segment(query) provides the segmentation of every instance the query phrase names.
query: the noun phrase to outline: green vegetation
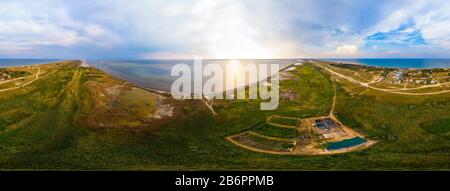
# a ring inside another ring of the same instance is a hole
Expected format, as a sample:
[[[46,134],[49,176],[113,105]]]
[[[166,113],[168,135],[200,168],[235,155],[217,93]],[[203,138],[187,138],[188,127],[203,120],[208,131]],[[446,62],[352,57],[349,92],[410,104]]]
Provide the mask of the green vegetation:
[[[426,96],[416,97],[390,94],[381,92],[371,91],[365,94],[366,96],[349,96],[341,87],[339,93],[337,104],[337,116],[343,123],[352,124],[355,129],[368,135],[368,138],[377,140],[380,142],[367,152],[372,156],[379,156],[378,160],[369,160],[382,166],[381,161],[390,162],[393,168],[408,169],[405,164],[412,165],[416,165],[422,168],[434,166],[436,168],[448,168],[449,163],[444,161],[450,159],[448,152],[450,148],[450,139],[438,136],[441,133],[426,132],[419,124],[426,123],[432,123],[450,114],[450,98],[448,94],[444,94],[436,96]]]
[[[443,119],[426,123],[421,125],[421,126],[426,132],[434,134],[448,134],[449,131],[450,133],[450,118],[445,118],[447,119]]]
[[[234,140],[249,146],[260,149],[264,150],[275,151],[288,151],[288,150],[293,148],[294,146],[293,142],[289,141],[275,140],[253,135],[249,133],[244,133],[237,136],[233,137]]]
[[[123,84],[123,82],[112,79],[100,71],[89,68],[82,68],[71,62],[41,66],[45,74],[27,87],[0,93],[0,117],[7,128],[0,132],[0,169],[69,169],[172,170],[277,169],[326,170],[385,170],[396,169],[409,170],[450,169],[450,138],[447,131],[441,130],[442,125],[447,125],[450,114],[450,94],[444,94],[429,96],[409,96],[397,95],[371,90],[362,95],[354,94],[349,84],[340,79],[337,90],[338,94],[335,114],[340,120],[358,131],[379,142],[371,148],[360,151],[330,156],[310,156],[306,157],[263,154],[240,148],[226,141],[224,137],[246,131],[271,115],[283,115],[303,118],[328,114],[331,106],[332,83],[328,74],[323,70],[306,63],[293,72],[297,79],[281,81],[281,90],[292,90],[297,95],[295,100],[281,100],[279,109],[274,111],[259,111],[260,100],[247,100],[215,101],[214,107],[218,115],[214,116],[199,100],[187,100],[181,102],[166,100],[175,107],[174,117],[147,121],[132,114],[139,111],[116,110],[104,88]],[[282,150],[291,149],[292,143],[260,137],[246,133],[245,140],[250,140],[259,146],[267,145],[270,149],[275,145]],[[132,128],[124,126],[108,126],[107,122],[122,119],[140,123]]]
[[[0,131],[2,131],[6,129],[7,125],[5,120],[1,118],[0,119]]]
[[[8,80],[23,77],[30,75],[31,73],[27,71],[19,70],[12,70],[5,68],[0,68],[0,81],[3,80]]]
[[[293,126],[297,126],[298,124],[298,119],[282,117],[278,116],[273,116],[270,118],[270,122],[277,124],[284,125]]]
[[[262,123],[260,124],[251,130],[267,136],[274,137],[287,138],[289,139],[298,137],[297,136],[297,131],[296,129],[277,127],[266,123]]]
[[[154,111],[156,107],[156,104],[157,100],[156,96],[152,95],[147,91],[142,89],[136,88],[133,89],[128,91],[127,91],[122,95],[118,97],[118,101],[120,106],[141,117],[145,117],[149,115],[149,112]]]

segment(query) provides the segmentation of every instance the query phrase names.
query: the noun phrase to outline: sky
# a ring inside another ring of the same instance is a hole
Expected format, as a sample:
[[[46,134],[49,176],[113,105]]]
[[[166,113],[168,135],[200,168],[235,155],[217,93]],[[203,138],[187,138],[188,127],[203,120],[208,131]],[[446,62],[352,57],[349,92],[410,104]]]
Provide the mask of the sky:
[[[446,0],[286,0],[137,0],[130,1],[120,0],[73,1],[67,0],[0,0],[0,58],[114,59],[191,59],[194,55],[207,58],[348,58],[450,58],[450,1]]]

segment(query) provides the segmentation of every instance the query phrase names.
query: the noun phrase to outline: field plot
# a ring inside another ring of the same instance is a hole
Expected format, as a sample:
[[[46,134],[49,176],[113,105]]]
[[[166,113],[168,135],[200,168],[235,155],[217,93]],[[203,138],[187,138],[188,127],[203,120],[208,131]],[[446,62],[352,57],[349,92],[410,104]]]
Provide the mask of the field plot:
[[[261,123],[251,130],[257,132],[264,135],[273,137],[290,138],[296,138],[297,136],[297,129],[293,128],[286,128],[282,127],[274,126],[270,124],[265,123]]]
[[[281,115],[270,115],[265,122],[260,123],[254,127],[241,133],[226,138],[236,145],[254,151],[272,154],[307,155],[318,155],[343,153],[353,151],[362,148],[366,148],[374,144],[375,141],[363,139],[361,134],[342,124],[333,114],[336,99],[334,95],[331,110],[328,116],[313,117],[305,118],[289,117]],[[274,141],[294,141],[293,147],[288,150],[280,150],[280,146],[272,143]],[[271,140],[264,144],[259,141]],[[336,90],[333,87],[335,95]]]
[[[256,135],[248,132],[245,132],[228,138],[230,140],[234,143],[244,147],[248,149],[253,150],[260,152],[270,152],[272,151],[284,153],[285,152],[291,152],[295,145],[295,142],[291,141],[285,141],[277,139],[272,139]]]
[[[267,119],[267,123],[268,123],[275,126],[281,127],[292,128],[296,128],[298,124],[299,120],[298,118],[292,117],[288,117],[276,115],[272,115]]]
[[[238,146],[258,152],[271,154],[308,155],[321,155],[343,153],[352,151],[363,148],[366,148],[376,143],[374,141],[361,138],[362,135],[332,119],[327,116],[317,117],[302,119],[300,124],[295,128],[290,128],[274,126],[263,122],[250,129],[239,134],[227,137],[227,139]]]

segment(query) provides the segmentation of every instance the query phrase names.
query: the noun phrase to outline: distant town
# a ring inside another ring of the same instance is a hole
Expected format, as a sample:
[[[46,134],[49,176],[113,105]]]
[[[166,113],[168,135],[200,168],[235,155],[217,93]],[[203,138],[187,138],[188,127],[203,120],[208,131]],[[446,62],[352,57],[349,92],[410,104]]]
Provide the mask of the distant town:
[[[432,85],[442,83],[450,82],[450,68],[419,69],[411,68],[390,68],[369,66],[356,64],[342,63],[335,63],[330,65],[337,67],[348,69],[355,71],[366,72],[372,75],[378,75],[382,77],[377,81],[383,81],[387,83],[399,85],[405,84],[412,85]]]
[[[27,76],[31,74],[30,72],[25,71],[18,69],[14,69],[0,68],[0,82],[3,81],[9,80],[13,79]]]
[[[436,84],[444,82],[449,82],[450,80],[450,70],[447,68],[442,68],[440,69],[399,69],[393,72],[389,73],[387,77],[392,79],[392,83],[397,84],[408,83],[416,85],[427,85]]]

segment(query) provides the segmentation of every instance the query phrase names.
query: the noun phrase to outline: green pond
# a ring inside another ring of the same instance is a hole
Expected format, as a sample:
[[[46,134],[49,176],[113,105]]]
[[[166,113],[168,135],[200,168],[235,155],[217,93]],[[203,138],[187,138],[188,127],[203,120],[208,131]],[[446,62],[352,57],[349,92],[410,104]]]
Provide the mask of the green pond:
[[[366,140],[360,137],[354,137],[354,138],[343,140],[344,141],[334,142],[326,144],[326,149],[329,150],[336,150],[351,147],[355,146],[360,145],[367,142]]]

